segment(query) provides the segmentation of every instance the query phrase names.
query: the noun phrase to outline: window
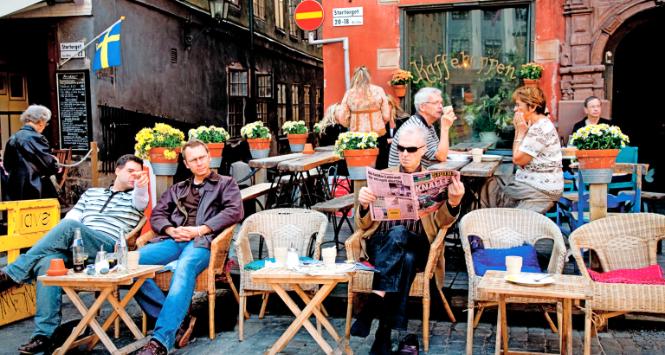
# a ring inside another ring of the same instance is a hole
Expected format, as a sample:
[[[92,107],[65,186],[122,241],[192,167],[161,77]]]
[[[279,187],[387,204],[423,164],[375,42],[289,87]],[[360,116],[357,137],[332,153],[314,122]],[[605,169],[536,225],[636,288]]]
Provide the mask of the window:
[[[286,111],[287,103],[286,96],[287,98],[286,89],[286,84],[277,84],[277,112],[279,127],[281,127],[286,120],[286,115],[287,117]]]
[[[440,88],[444,93],[444,100],[458,111],[458,115],[476,110],[486,110],[492,116],[488,121],[501,123],[495,130],[501,136],[496,148],[510,148],[513,134],[506,123],[512,115],[511,94],[520,84],[516,74],[517,68],[530,60],[530,45],[533,34],[529,24],[534,20],[528,1],[518,3],[512,2],[504,7],[498,7],[499,1],[486,5],[482,2],[477,5],[459,9],[429,7],[425,9],[406,9],[402,52],[414,77],[411,89],[415,91],[421,87],[432,86]],[[457,140],[478,140],[480,124],[475,127],[466,123],[478,117],[485,119],[487,115],[483,114],[456,122]],[[493,103],[491,110],[482,107],[483,103]],[[409,108],[412,102],[407,102]]]
[[[304,85],[303,88],[303,106],[304,120],[307,127],[311,127],[310,124],[311,118],[310,113],[311,115],[310,108],[310,86],[308,85]]]
[[[253,12],[255,17],[265,20],[266,16],[266,6],[265,1],[267,0],[252,0],[253,2]]]
[[[294,13],[298,3],[296,0],[288,0],[289,8],[289,34],[297,38],[301,38],[301,34],[300,36],[301,31],[296,25]]]
[[[257,78],[258,98],[272,98],[272,85],[271,74],[257,74]]]
[[[229,75],[228,88],[229,96],[244,97],[248,97],[248,88],[247,71],[230,70]]]
[[[258,100],[257,103],[257,119],[262,121],[267,124],[268,122],[268,102],[265,100]]]
[[[295,121],[300,120],[300,114],[299,116],[300,107],[299,94],[298,85],[296,84],[292,84],[291,87],[291,110],[292,108],[291,116],[291,120]]]
[[[244,125],[243,114],[243,99],[239,98],[233,98],[229,99],[228,108],[228,124],[229,132],[230,136],[235,137],[240,136],[240,128]]]
[[[239,8],[240,6],[240,0],[228,0],[226,1],[233,5]]]
[[[321,119],[320,113],[322,112],[321,101],[321,90],[318,88],[316,88],[315,93],[315,122],[319,122]]]
[[[275,25],[278,29],[282,29],[282,31],[285,27],[284,22],[284,12],[285,14],[284,1],[286,0],[274,0],[275,21]]]

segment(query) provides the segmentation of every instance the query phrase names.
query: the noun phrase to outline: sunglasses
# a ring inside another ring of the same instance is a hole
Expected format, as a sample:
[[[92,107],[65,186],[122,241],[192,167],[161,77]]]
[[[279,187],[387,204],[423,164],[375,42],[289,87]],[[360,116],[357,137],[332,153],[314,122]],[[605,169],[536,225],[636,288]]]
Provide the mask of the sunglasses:
[[[398,144],[397,147],[398,151],[401,152],[407,151],[409,153],[414,153],[418,151],[420,149],[424,147],[424,145],[419,147],[405,147]]]

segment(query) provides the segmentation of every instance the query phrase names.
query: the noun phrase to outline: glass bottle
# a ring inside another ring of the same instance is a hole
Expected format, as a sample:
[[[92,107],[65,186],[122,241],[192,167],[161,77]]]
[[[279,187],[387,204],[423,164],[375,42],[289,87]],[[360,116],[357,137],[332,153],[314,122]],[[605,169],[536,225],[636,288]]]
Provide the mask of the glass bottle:
[[[117,266],[118,264],[121,271],[127,271],[128,269],[127,260],[128,262],[128,246],[125,237],[125,232],[121,229],[119,232],[118,247],[116,252]]]
[[[82,272],[85,267],[85,261],[87,258],[84,248],[83,242],[81,236],[81,232],[79,228],[74,229],[74,239],[71,246],[72,252],[73,268],[75,272]]]

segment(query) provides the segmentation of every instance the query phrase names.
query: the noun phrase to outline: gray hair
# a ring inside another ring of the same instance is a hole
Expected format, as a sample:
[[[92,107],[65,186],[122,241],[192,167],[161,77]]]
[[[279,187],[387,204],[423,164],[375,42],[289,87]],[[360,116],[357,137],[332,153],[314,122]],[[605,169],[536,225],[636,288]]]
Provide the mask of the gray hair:
[[[414,105],[416,109],[416,111],[420,112],[420,108],[422,104],[426,103],[429,99],[429,96],[433,94],[438,94],[436,95],[442,96],[442,91],[436,88],[432,87],[426,87],[422,88],[415,94],[414,99]]]
[[[20,121],[24,124],[31,122],[34,123],[38,123],[42,121],[48,122],[51,118],[51,111],[47,107],[40,105],[31,105],[20,115]]]
[[[421,138],[424,144],[428,143],[427,142],[427,138],[429,134],[429,132],[426,128],[422,126],[412,125],[407,125],[409,126],[404,126],[400,128],[399,133],[400,138],[405,136],[406,135],[415,135]]]

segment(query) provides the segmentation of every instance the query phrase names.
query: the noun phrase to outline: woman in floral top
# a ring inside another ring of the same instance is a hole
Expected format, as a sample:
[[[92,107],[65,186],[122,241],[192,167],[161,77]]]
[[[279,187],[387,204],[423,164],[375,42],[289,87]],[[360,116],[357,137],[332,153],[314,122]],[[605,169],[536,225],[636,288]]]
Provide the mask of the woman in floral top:
[[[556,128],[546,114],[546,102],[545,97],[541,89],[536,87],[520,87],[514,92],[512,97],[515,102],[513,123],[515,127],[515,136],[513,144],[513,163],[518,167],[514,176],[490,178],[481,191],[481,207],[514,207],[532,210],[541,213],[547,212],[561,196],[563,189],[563,180],[561,146]]]
[[[379,136],[383,136],[386,132],[385,125],[390,119],[390,109],[389,102],[384,91],[381,87],[371,84],[371,80],[370,75],[366,67],[362,66],[355,70],[351,87],[345,94],[341,103],[338,108],[337,117],[338,122],[353,132],[376,132]]]

